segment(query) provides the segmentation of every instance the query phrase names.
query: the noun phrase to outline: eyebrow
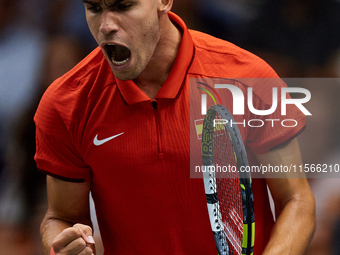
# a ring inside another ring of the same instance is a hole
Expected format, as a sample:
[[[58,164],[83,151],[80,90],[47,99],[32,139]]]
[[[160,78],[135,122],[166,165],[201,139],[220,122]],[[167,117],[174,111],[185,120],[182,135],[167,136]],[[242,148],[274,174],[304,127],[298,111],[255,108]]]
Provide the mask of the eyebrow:
[[[89,0],[82,0],[83,3],[94,4],[95,4],[95,3]]]
[[[126,0],[114,0],[113,3],[109,4],[106,4],[105,2],[107,1],[104,0],[104,3],[105,4],[109,7],[114,7],[118,4],[125,1]],[[113,1],[109,1],[107,2],[112,2]]]
[[[103,0],[104,4],[111,7],[111,6],[115,6],[117,4],[126,1],[124,0],[114,0],[112,4],[107,5],[105,2],[105,0],[104,1]],[[90,0],[82,0],[83,3],[94,4],[98,4],[94,1]]]

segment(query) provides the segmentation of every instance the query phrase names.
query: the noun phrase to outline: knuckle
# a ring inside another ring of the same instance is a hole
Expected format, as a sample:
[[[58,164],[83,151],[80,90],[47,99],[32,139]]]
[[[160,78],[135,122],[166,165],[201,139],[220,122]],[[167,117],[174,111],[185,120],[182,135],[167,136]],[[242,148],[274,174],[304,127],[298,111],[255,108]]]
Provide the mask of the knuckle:
[[[90,255],[94,253],[93,252],[92,250],[88,245],[84,250],[84,251],[86,255]]]
[[[66,245],[62,247],[56,248],[53,247],[54,251],[55,251],[56,255],[60,254],[69,255],[79,254],[83,254],[83,252],[86,248],[87,246],[86,241],[81,238],[78,238],[74,240]]]
[[[78,245],[81,247],[86,247],[87,244],[86,243],[84,239],[82,238],[78,238],[77,241],[78,241]]]
[[[82,238],[78,238],[72,245],[72,248],[76,250],[84,250],[82,249],[86,248],[86,243]]]
[[[85,229],[85,230],[90,231],[92,232],[92,228],[90,226],[86,226]]]
[[[68,236],[77,236],[77,235],[79,236],[80,235],[80,231],[79,228],[74,227],[70,227],[70,228],[65,229],[57,236],[61,235]]]
[[[86,241],[81,238],[78,237],[81,236],[81,232],[78,228],[72,227],[69,228],[65,229],[59,234],[55,237],[52,243],[52,246],[55,252],[64,252],[65,248],[67,250],[71,247],[77,246],[78,247],[82,249],[86,246]]]
[[[92,233],[92,228],[90,226],[78,223],[73,226],[73,227],[79,230],[81,230],[87,233]]]
[[[79,229],[83,228],[84,225],[79,223],[75,224],[72,226],[75,228],[79,228]]]
[[[88,246],[87,246],[78,254],[81,255],[92,255],[93,254],[93,250]]]
[[[80,237],[81,233],[80,229],[76,228],[73,227],[72,229],[72,233],[73,235],[78,237],[79,235]]]
[[[52,245],[52,246],[55,252],[56,252],[60,250],[65,246],[64,243],[62,236],[60,234],[53,240]]]

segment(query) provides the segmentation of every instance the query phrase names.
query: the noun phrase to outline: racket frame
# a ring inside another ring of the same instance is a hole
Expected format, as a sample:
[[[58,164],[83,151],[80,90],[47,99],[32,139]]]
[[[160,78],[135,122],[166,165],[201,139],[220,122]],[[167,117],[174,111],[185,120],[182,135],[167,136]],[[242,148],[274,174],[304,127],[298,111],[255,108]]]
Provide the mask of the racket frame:
[[[213,184],[216,183],[216,174],[209,171],[209,167],[214,166],[214,151],[213,147],[215,118],[216,114],[220,115],[222,120],[228,120],[223,124],[230,137],[234,151],[240,183],[240,191],[242,195],[243,221],[242,254],[249,255],[253,253],[255,230],[255,220],[253,198],[251,179],[250,173],[245,171],[241,172],[240,170],[249,166],[246,151],[238,128],[233,117],[227,109],[221,105],[214,105],[209,108],[205,117],[203,125],[202,142],[202,153],[203,177],[207,201],[208,210],[211,226],[213,232],[218,254],[223,255],[230,255],[230,249],[225,238],[226,234],[220,227],[224,225],[218,217],[220,213],[220,205],[217,191]],[[230,124],[234,122],[234,126]]]

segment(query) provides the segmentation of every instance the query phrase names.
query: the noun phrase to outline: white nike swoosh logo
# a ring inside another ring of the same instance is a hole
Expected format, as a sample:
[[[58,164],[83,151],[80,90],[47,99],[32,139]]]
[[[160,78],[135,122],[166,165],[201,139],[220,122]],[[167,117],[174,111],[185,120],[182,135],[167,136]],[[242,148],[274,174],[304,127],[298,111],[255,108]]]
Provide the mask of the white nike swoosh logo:
[[[98,133],[96,136],[93,141],[94,145],[99,146],[119,136],[125,133],[123,131],[122,133],[112,136],[102,140],[98,140]]]

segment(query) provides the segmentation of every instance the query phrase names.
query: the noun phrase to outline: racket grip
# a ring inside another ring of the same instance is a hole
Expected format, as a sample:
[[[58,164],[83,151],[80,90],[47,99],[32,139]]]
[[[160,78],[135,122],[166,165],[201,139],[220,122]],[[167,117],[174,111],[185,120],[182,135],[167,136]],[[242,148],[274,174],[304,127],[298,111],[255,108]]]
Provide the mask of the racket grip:
[[[51,247],[50,255],[55,255],[55,253],[53,249],[53,247]]]

